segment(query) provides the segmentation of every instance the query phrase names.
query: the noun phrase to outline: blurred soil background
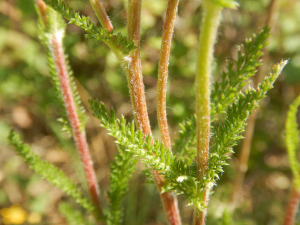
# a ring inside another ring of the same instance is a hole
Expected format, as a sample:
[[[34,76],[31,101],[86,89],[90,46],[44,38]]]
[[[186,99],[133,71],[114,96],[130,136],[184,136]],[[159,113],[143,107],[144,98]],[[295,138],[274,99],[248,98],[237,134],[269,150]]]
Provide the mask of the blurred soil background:
[[[67,200],[66,196],[30,170],[20,157],[16,156],[7,139],[9,131],[13,128],[23,136],[24,141],[30,145],[33,151],[63,170],[71,178],[85,189],[84,180],[76,151],[72,139],[60,131],[62,127],[57,120],[60,115],[56,105],[49,76],[45,52],[38,38],[37,16],[33,0],[0,0],[0,7],[0,224],[17,224],[62,225],[67,224],[57,210],[58,202]],[[300,92],[300,0],[276,0],[277,8],[272,13],[274,21],[267,51],[268,57],[261,70],[267,75],[271,66],[282,59],[291,59],[268,96],[261,104],[261,108],[258,113],[247,171],[239,201],[233,215],[234,225],[273,225],[282,224],[286,204],[291,183],[291,177],[284,140],[284,126],[288,106]],[[99,121],[92,116],[86,101],[91,98],[103,101],[107,107],[113,107],[119,115],[123,114],[129,121],[133,119],[126,79],[115,57],[105,44],[84,38],[82,31],[74,25],[68,25],[65,42],[65,50],[69,57],[80,95],[89,117],[86,127],[87,136],[98,180],[101,188],[102,200],[106,201],[106,192],[109,186],[109,164],[116,152],[113,138],[108,136],[106,130],[99,127]],[[170,60],[168,92],[167,102],[169,121],[172,137],[176,137],[181,122],[192,115],[195,107],[194,92],[195,65],[201,14],[200,0],[180,0]],[[266,23],[269,17],[270,0],[239,0],[240,8],[236,11],[224,10],[222,24],[219,30],[219,39],[215,49],[216,62],[214,66],[214,80],[218,79],[226,64],[225,59],[236,58],[237,46],[246,38],[259,31]],[[156,113],[156,98],[157,68],[163,23],[168,0],[143,0],[142,7],[141,44],[141,54],[143,71],[149,114],[154,135],[159,137]],[[125,225],[150,225],[167,224],[155,185],[145,183],[146,179],[140,172],[144,167],[140,164],[130,183],[130,190],[124,204],[125,208]],[[240,146],[236,146],[229,165],[217,183],[209,205],[208,225],[217,224],[224,209],[232,206],[231,197],[233,193]],[[104,0],[106,9],[116,29],[126,35],[126,2],[121,0]],[[78,0],[69,0],[69,5],[83,14],[90,16],[92,21],[98,24],[97,19],[88,1]],[[181,215],[185,224],[192,224],[192,207],[187,207],[183,199],[179,196]],[[12,213],[16,221],[10,220]]]

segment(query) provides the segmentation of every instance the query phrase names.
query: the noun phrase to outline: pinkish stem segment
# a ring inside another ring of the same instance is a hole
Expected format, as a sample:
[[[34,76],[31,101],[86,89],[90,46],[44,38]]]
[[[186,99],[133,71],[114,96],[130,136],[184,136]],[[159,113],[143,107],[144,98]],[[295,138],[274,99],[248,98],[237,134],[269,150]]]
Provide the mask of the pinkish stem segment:
[[[65,106],[72,128],[74,139],[77,147],[80,154],[81,161],[83,165],[88,185],[90,196],[93,203],[102,215],[102,210],[99,197],[99,190],[91,160],[85,135],[85,132],[80,130],[80,121],[76,109],[75,103],[73,97],[66,65],[64,58],[64,55],[61,40],[57,37],[57,33],[54,33],[51,40],[52,51],[52,56],[54,60],[55,65],[61,88],[61,90]]]
[[[114,30],[113,26],[106,12],[102,2],[99,0],[90,0],[90,2],[101,24],[106,30],[106,31],[110,33],[111,32]]]
[[[286,225],[294,225],[295,223],[295,216],[298,208],[300,196],[300,192],[299,188],[294,187],[297,185],[293,185],[288,202],[287,206],[286,211],[284,222],[283,224]]]

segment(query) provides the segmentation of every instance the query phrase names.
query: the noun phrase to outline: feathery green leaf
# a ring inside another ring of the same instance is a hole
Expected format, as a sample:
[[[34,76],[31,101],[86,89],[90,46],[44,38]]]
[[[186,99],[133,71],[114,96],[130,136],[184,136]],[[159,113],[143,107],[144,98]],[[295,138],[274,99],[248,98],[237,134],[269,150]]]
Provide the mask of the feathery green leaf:
[[[248,83],[247,79],[255,75],[257,68],[261,65],[262,61],[259,59],[263,54],[262,49],[267,45],[266,40],[269,36],[270,29],[268,27],[264,27],[257,35],[253,34],[253,37],[246,40],[244,45],[238,46],[237,60],[232,61],[228,61],[227,72],[224,71],[221,76],[221,80],[214,83],[214,87],[211,94],[211,119],[216,121],[216,116],[221,113],[226,113],[226,110],[229,105],[238,100],[237,97],[244,86]],[[172,148],[179,156],[187,154],[192,158],[194,158],[196,151],[196,119],[194,115],[190,118],[180,125],[181,129],[178,136]]]
[[[219,126],[215,129],[214,134],[213,140],[211,143],[209,158],[208,180],[215,181],[223,171],[222,167],[227,164],[225,160],[229,158],[227,153],[232,152],[232,146],[236,145],[236,141],[243,138],[240,134],[243,132],[246,125],[246,121],[247,119],[254,109],[258,107],[258,102],[265,97],[266,92],[272,88],[275,81],[280,74],[285,65],[286,65],[287,61],[283,61],[274,66],[271,74],[265,78],[263,82],[259,84],[257,90],[253,88],[249,87],[244,94],[240,93],[238,97],[238,100],[229,107],[227,113],[227,118],[219,124]]]
[[[118,145],[119,154],[116,154],[114,158],[115,160],[111,163],[110,168],[110,189],[108,193],[108,197],[110,201],[109,212],[107,218],[107,225],[115,225],[122,224],[123,218],[123,211],[122,207],[123,201],[128,190],[128,183],[135,169],[135,165],[138,160],[133,157],[133,153],[126,151],[125,146]]]
[[[65,174],[60,170],[48,162],[43,160],[37,155],[31,151],[29,146],[23,143],[19,135],[12,131],[11,130],[9,137],[10,142],[15,148],[16,153],[23,158],[26,163],[30,166],[30,168],[47,180],[51,184],[57,187],[70,197],[72,198],[80,205],[85,209],[94,214],[95,209],[90,200],[82,196],[82,190],[77,187],[71,180],[67,178]]]
[[[46,4],[52,7],[64,17],[72,24],[76,25],[86,32],[85,38],[97,39],[95,40],[99,41],[103,41],[110,46],[114,46],[114,48],[119,49],[124,55],[128,55],[132,50],[136,49],[134,42],[127,40],[127,37],[123,37],[121,33],[109,33],[104,29],[98,28],[90,21],[88,17],[82,16],[77,12],[76,12],[67,4],[65,4],[64,0],[43,0]]]
[[[297,120],[297,110],[300,104],[300,96],[298,96],[296,100],[290,106],[287,117],[286,124],[286,136],[285,140],[287,148],[290,165],[294,177],[294,181],[298,188],[299,186],[300,188],[300,173],[299,175],[300,169],[300,165],[297,158],[297,153],[299,149],[299,132]]]
[[[59,204],[59,211],[63,216],[66,220],[69,225],[92,225],[95,223],[92,223],[89,219],[84,217],[83,212],[80,211],[76,209],[71,205],[67,203],[63,202]]]
[[[237,60],[232,61],[228,61],[227,72],[224,71],[221,76],[221,80],[214,83],[214,87],[211,94],[211,114],[212,120],[215,120],[214,116],[220,113],[225,113],[226,108],[232,103],[234,102],[236,97],[245,85],[248,83],[247,79],[255,75],[258,67],[262,64],[262,60],[260,58],[263,54],[262,49],[267,45],[266,40],[269,36],[270,29],[268,27],[264,27],[256,36],[254,33],[252,38],[246,39],[245,44],[238,46]]]

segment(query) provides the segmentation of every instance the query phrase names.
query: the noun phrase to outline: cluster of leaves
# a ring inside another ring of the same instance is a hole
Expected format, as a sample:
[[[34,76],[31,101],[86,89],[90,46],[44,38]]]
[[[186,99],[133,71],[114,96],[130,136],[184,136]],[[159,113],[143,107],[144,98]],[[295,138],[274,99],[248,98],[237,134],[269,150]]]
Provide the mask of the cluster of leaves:
[[[46,4],[52,7],[64,17],[72,24],[76,25],[86,32],[85,38],[97,39],[95,40],[99,41],[103,41],[109,45],[109,46],[113,46],[121,51],[123,54],[128,55],[131,51],[135,49],[136,47],[133,41],[129,40],[120,33],[113,33],[115,32],[108,33],[104,28],[98,28],[90,21],[88,17],[84,16],[80,16],[79,12],[75,12],[68,4],[66,5],[63,0],[44,0]]]
[[[46,49],[48,65],[49,65],[51,78],[53,84],[58,105],[61,110],[62,118],[58,119],[64,125],[62,130],[66,131],[72,135],[72,130],[65,107],[60,85],[57,69],[55,63],[53,40],[56,39],[60,43],[62,43],[64,37],[65,31],[65,24],[60,15],[56,11],[49,7],[47,8],[46,15],[46,25],[41,16],[39,16],[40,39]],[[84,130],[84,125],[87,119],[85,115],[85,111],[81,103],[80,97],[76,89],[76,85],[74,80],[73,73],[70,66],[69,67],[68,55],[65,55],[64,57],[66,65],[68,72],[68,76],[72,91],[73,99],[74,99],[77,111],[80,121],[81,129]],[[60,47],[63,49],[63,46]],[[38,13],[40,13],[38,9]]]
[[[279,64],[274,66],[273,71],[263,82],[259,84],[257,90],[249,87],[244,94],[240,93],[237,97],[237,99],[232,105],[228,107],[227,114],[227,118],[219,124],[217,128],[214,128],[215,132],[209,156],[209,165],[206,176],[199,181],[197,177],[197,167],[195,162],[188,163],[175,157],[170,151],[156,140],[152,146],[152,137],[143,137],[142,131],[135,131],[134,122],[127,124],[123,117],[119,120],[115,115],[113,110],[107,110],[103,104],[91,99],[90,104],[91,108],[94,112],[94,116],[98,118],[101,122],[101,126],[107,129],[110,135],[116,138],[116,143],[123,146],[136,157],[140,158],[148,168],[158,170],[165,178],[168,184],[164,187],[164,191],[175,191],[179,194],[183,194],[189,203],[199,207],[199,210],[203,210],[204,204],[198,196],[199,190],[202,190],[209,184],[213,185],[223,171],[223,166],[226,165],[227,153],[232,152],[231,147],[236,145],[236,141],[242,138],[241,133],[244,129],[247,119],[250,114],[258,105],[258,101],[265,97],[266,92],[272,88],[275,81],[281,72],[287,61],[284,61]]]
[[[237,96],[237,101],[230,106],[227,111],[227,118],[219,124],[217,128],[214,129],[215,134],[214,135],[210,150],[209,169],[210,173],[208,176],[212,179],[218,178],[220,172],[223,172],[222,167],[224,165],[226,165],[226,159],[228,159],[227,153],[232,151],[232,146],[236,145],[236,141],[243,138],[240,132],[243,132],[246,125],[246,121],[249,116],[254,109],[258,107],[258,102],[265,97],[266,92],[272,88],[274,83],[280,74],[285,65],[286,65],[287,61],[283,61],[274,66],[272,72],[269,76],[265,77],[264,81],[258,85],[257,89],[252,88],[250,87],[246,90],[245,94],[241,93]]]
[[[257,69],[263,62],[259,59],[263,54],[262,49],[266,46],[267,42],[266,41],[269,36],[270,29],[268,27],[264,27],[256,36],[254,33],[252,38],[246,39],[245,44],[238,46],[237,60],[228,61],[227,72],[224,71],[221,75],[220,81],[215,81],[211,94],[211,117],[212,121],[217,119],[217,115],[221,113],[225,114],[229,105],[239,100],[240,92],[249,81],[249,78],[255,75]],[[172,148],[176,153],[178,157],[187,156],[191,159],[195,158],[196,152],[196,118],[194,115],[179,126],[182,128],[179,132],[177,140],[176,138]]]

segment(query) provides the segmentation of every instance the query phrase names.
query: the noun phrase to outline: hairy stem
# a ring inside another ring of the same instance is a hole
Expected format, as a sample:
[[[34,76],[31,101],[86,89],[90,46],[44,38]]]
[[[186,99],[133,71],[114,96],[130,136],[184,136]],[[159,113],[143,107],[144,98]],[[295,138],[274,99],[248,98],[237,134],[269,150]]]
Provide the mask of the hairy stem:
[[[128,39],[134,41],[137,48],[130,53],[130,60],[127,71],[126,75],[129,83],[129,89],[133,106],[134,113],[135,119],[137,123],[138,128],[142,130],[145,136],[151,133],[150,123],[149,122],[147,109],[145,97],[143,80],[141,64],[140,53],[140,30],[141,4],[141,0],[128,0],[128,19],[127,23],[128,35]]]
[[[160,130],[162,140],[165,146],[171,150],[171,144],[168,127],[167,121],[166,108],[166,99],[167,83],[168,71],[169,59],[171,44],[173,33],[175,21],[179,0],[169,0],[166,15],[163,31],[161,49],[160,54],[160,58],[158,68],[158,79],[157,90],[158,90],[157,97],[157,110],[158,122]]]
[[[114,29],[112,24],[106,12],[102,2],[99,0],[90,0],[90,2],[101,24],[106,30],[108,32],[112,32]]]
[[[122,66],[125,71],[128,81],[130,94],[134,112],[135,119],[138,128],[142,130],[143,134],[146,136],[151,134],[150,122],[149,121],[145,97],[144,88],[141,65],[140,52],[140,30],[141,8],[141,0],[128,0],[128,16],[127,25],[128,35],[128,39],[134,41],[138,49],[133,50],[130,54],[130,59],[127,61],[123,60]],[[166,192],[161,194],[161,198],[168,218],[168,220],[171,225],[181,225],[180,218],[177,203],[175,196],[171,193]],[[160,193],[164,183],[163,177],[159,175],[158,171],[153,170],[154,179],[155,180]]]
[[[62,49],[62,45],[61,41],[57,37],[54,33],[51,43],[53,48],[52,51],[52,56],[56,65],[56,69],[58,76],[65,105],[67,112],[72,128],[74,139],[77,147],[80,154],[81,161],[83,165],[88,185],[89,192],[93,203],[98,209],[101,215],[102,211],[99,195],[99,190],[96,178],[92,164],[84,131],[81,131],[79,118],[76,110],[75,103],[73,98],[68,75],[67,70],[66,64],[64,60],[64,54]]]
[[[100,197],[98,184],[96,178],[92,164],[85,135],[85,132],[81,128],[80,120],[76,110],[76,106],[72,92],[66,63],[64,57],[62,42],[63,35],[62,30],[54,29],[49,40],[49,48],[55,65],[56,71],[60,85],[64,103],[71,126],[72,127],[73,135],[77,148],[80,154],[81,161],[83,165],[88,185],[89,193],[92,201],[95,206],[98,210],[101,215],[102,213],[102,208],[100,202]],[[46,13],[47,15],[47,7],[42,0],[36,0],[42,18],[46,27],[48,23]]]
[[[298,208],[300,196],[300,191],[299,187],[296,186],[298,185],[293,184],[290,194],[287,206],[286,211],[284,222],[283,224],[286,225],[294,225],[295,221],[295,216]]]
[[[198,180],[202,179],[206,175],[206,171],[208,166],[209,150],[210,128],[210,80],[211,66],[213,58],[213,49],[216,38],[222,7],[209,0],[203,1],[204,13],[205,13],[200,35],[198,55],[196,77],[196,104],[197,126],[197,159]],[[204,211],[196,213],[196,217],[194,221],[194,225],[201,225],[205,224],[205,219],[207,210],[205,207]],[[203,195],[203,201],[206,208],[208,204],[209,190],[205,188],[205,192]]]

